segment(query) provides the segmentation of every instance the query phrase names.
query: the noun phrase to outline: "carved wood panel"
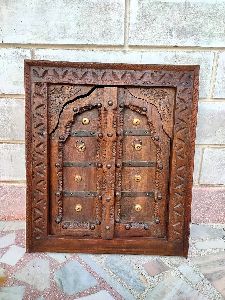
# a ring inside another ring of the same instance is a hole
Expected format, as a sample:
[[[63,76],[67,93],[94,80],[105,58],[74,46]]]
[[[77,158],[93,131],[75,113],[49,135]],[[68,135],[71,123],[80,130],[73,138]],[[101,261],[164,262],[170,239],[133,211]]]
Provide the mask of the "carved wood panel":
[[[111,253],[135,253],[177,255],[187,256],[189,231],[193,162],[198,93],[198,66],[166,66],[72,63],[37,61],[25,61],[26,108],[27,203],[27,251],[61,251]]]

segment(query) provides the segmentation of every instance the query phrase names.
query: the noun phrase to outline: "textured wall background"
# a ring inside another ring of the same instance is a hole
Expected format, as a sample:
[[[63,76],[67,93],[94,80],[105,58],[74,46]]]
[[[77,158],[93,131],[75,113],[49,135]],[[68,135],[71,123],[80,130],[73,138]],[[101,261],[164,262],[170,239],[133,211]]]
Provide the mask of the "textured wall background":
[[[197,222],[225,222],[225,40],[225,0],[160,0],[55,0],[54,4],[49,0],[0,0],[0,202],[0,218],[23,218],[25,202],[24,198],[25,174],[24,133],[24,98],[23,75],[23,62],[25,58],[73,61],[108,62],[140,63],[159,64],[197,64],[201,65],[200,78],[200,96],[195,160],[193,214],[193,220]]]

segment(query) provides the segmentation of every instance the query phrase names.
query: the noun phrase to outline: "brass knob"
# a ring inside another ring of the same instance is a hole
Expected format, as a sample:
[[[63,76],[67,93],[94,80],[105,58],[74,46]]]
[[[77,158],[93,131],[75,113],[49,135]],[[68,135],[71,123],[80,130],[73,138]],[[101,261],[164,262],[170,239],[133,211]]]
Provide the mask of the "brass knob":
[[[89,124],[90,122],[91,121],[87,118],[83,118],[82,120],[82,124],[85,125]]]
[[[138,212],[142,210],[142,206],[140,204],[136,204],[134,208],[136,209],[134,210]]]
[[[136,118],[134,118],[133,121],[133,125],[138,126],[136,125],[140,125],[140,119]]]
[[[137,173],[134,177],[134,178],[136,182],[140,182],[141,180],[141,175],[137,175]]]
[[[77,204],[75,207],[75,211],[78,212],[79,212],[83,209],[82,208],[81,204]]]
[[[82,177],[80,175],[76,175],[75,178],[75,182],[79,183],[80,182],[82,181]]]
[[[134,146],[135,150],[140,151],[142,149],[142,145],[140,144],[135,144]]]
[[[85,143],[83,142],[77,142],[76,148],[77,148],[79,152],[84,152],[86,148]]]

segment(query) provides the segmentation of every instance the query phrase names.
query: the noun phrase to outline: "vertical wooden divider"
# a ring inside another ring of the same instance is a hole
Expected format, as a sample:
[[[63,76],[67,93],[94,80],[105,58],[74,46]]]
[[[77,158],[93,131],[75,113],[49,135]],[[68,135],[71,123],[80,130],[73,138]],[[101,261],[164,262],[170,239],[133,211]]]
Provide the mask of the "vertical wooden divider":
[[[105,155],[103,155],[103,174],[104,190],[102,200],[103,208],[102,215],[102,239],[112,239],[114,235],[114,217],[115,185],[115,171],[116,149],[116,137],[117,115],[117,87],[104,87],[104,99],[103,103],[104,117],[103,121],[104,125],[104,130],[103,135],[104,143]]]

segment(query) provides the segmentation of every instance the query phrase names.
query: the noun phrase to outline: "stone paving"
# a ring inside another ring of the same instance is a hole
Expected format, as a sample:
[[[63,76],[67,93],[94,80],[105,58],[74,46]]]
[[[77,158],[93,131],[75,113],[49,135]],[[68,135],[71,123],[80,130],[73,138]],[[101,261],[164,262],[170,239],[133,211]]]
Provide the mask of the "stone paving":
[[[150,300],[206,300],[221,300],[225,298],[225,225],[203,225],[192,224],[191,229],[190,249],[188,259],[180,257],[169,257],[134,255],[103,255],[52,253],[25,253],[24,243],[25,235],[25,223],[21,221],[7,222],[1,221],[0,226],[0,300],[20,300],[24,299],[45,300],[69,299],[96,300],[131,300],[135,299]]]

